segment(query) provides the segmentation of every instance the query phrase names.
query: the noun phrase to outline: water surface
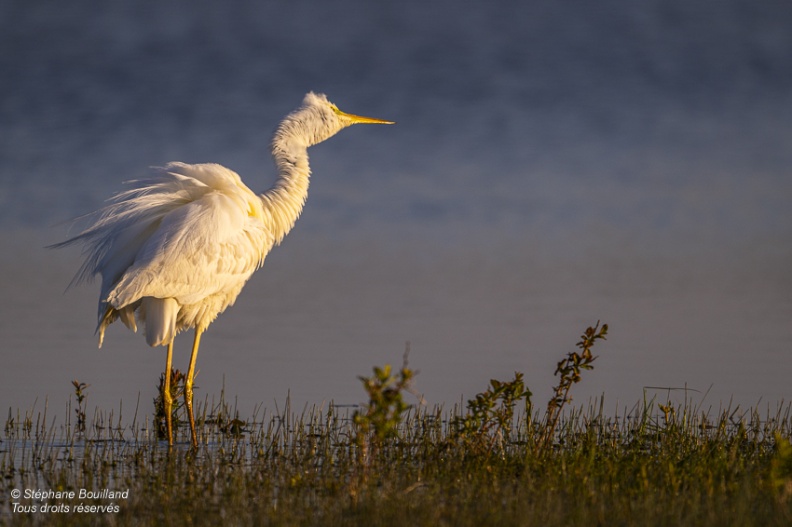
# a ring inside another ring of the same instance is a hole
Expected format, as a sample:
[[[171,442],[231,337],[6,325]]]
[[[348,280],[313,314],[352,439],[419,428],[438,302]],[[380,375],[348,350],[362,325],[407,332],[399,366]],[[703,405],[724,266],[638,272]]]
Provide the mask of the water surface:
[[[309,90],[324,91],[344,110],[398,121],[395,127],[348,130],[310,151],[314,174],[306,211],[282,247],[275,249],[236,303],[206,334],[200,355],[197,398],[218,393],[223,385],[244,411],[290,396],[294,404],[363,401],[357,378],[376,364],[399,363],[409,340],[411,366],[420,370],[416,388],[432,403],[453,404],[520,369],[539,400],[549,397],[553,369],[586,326],[600,319],[612,327],[595,369],[578,388],[578,401],[604,393],[613,406],[640,401],[646,386],[689,387],[709,405],[773,403],[789,398],[792,325],[792,148],[791,7],[784,3],[720,2],[659,2],[639,5],[615,0],[580,7],[547,2],[491,4],[440,2],[380,6],[354,0],[325,5],[237,2],[215,5],[140,3],[134,9],[107,5],[7,2],[0,12],[0,240],[2,360],[0,404],[14,407],[65,406],[74,379],[89,383],[89,403],[109,408],[152,400],[165,354],[119,326],[111,328],[100,352],[93,335],[97,285],[63,291],[79,265],[79,250],[49,251],[41,248],[70,235],[64,221],[96,208],[125,181],[167,161],[218,162],[238,171],[251,187],[263,192],[275,176],[266,145],[276,124]],[[186,368],[190,334],[177,339],[176,366]]]

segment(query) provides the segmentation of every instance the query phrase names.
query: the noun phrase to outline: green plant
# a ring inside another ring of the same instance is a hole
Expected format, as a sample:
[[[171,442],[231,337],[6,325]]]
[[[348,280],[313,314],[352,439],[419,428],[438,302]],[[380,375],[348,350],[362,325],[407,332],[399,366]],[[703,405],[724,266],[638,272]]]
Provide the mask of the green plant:
[[[783,501],[792,499],[792,443],[779,432],[775,432],[774,437],[774,453],[771,461],[770,474],[770,480],[771,486],[777,490],[779,499]]]
[[[541,444],[545,447],[550,446],[563,407],[573,399],[569,395],[571,386],[581,381],[581,371],[586,370],[593,370],[592,363],[598,358],[592,354],[591,350],[597,340],[605,340],[608,330],[608,325],[604,324],[600,327],[599,320],[594,327],[588,327],[576,345],[582,351],[578,352],[570,352],[567,357],[559,362],[554,375],[561,376],[558,385],[554,387],[554,394],[548,403],[543,438]]]
[[[393,375],[391,366],[387,364],[383,367],[373,367],[374,376],[368,377],[359,376],[370,401],[365,406],[365,413],[358,410],[354,411],[352,421],[355,428],[354,441],[357,447],[356,475],[349,489],[349,495],[353,502],[358,502],[360,488],[368,483],[371,467],[384,445],[392,438],[398,438],[400,425],[405,414],[412,407],[404,401],[403,391],[408,391],[415,373],[407,367],[407,356],[409,349],[405,354],[403,365],[397,375]]]
[[[34,409],[9,411],[0,447],[0,477],[7,497],[12,489],[73,490],[128,489],[128,498],[86,501],[79,498],[50,500],[50,504],[72,508],[68,515],[25,512],[43,501],[26,499],[0,502],[0,524],[38,525],[43,524],[94,525],[99,521],[121,525],[216,525],[220,524],[296,526],[451,525],[458,527],[486,525],[541,525],[546,527],[605,525],[664,527],[669,525],[789,527],[792,521],[792,404],[783,402],[774,410],[730,408],[703,411],[690,399],[677,406],[646,400],[609,416],[605,411],[605,397],[581,407],[567,402],[549,448],[539,451],[546,424],[528,404],[522,377],[516,373],[512,382],[491,381],[484,393],[469,402],[470,433],[488,429],[485,439],[504,438],[488,450],[489,442],[462,441],[454,422],[460,411],[421,408],[390,415],[396,425],[377,440],[373,406],[399,399],[386,395],[357,412],[358,419],[335,405],[307,407],[293,414],[290,401],[274,411],[256,409],[251,417],[239,417],[221,393],[219,404],[204,402],[203,435],[206,439],[199,456],[193,450],[166,447],[144,428],[96,408],[84,438],[72,433],[73,426],[57,426],[56,419]],[[405,398],[411,374],[380,367],[366,385],[374,395],[394,389]],[[103,515],[76,513],[77,506],[117,507],[117,512]],[[502,404],[504,419],[513,407],[513,423],[496,418]]]
[[[90,386],[87,384],[73,379],[72,384],[75,390],[75,395],[77,402],[77,407],[75,411],[77,417],[76,430],[80,433],[84,433],[86,428],[86,422],[85,403],[86,397],[85,390]]]
[[[408,366],[406,360],[397,375],[393,375],[391,365],[373,368],[374,375],[370,377],[359,377],[369,398],[369,402],[365,407],[365,413],[357,409],[353,415],[353,421],[357,428],[357,441],[359,445],[365,444],[380,445],[388,439],[397,435],[398,428],[403,416],[411,406],[404,401],[403,392],[408,390],[415,374]]]
[[[172,401],[173,401],[171,414],[174,430],[178,427],[180,422],[179,417],[179,413],[183,406],[182,396],[185,388],[186,375],[181,372],[177,369],[171,369],[170,389]],[[160,374],[159,383],[157,389],[157,396],[154,400],[156,431],[159,439],[163,440],[168,438],[165,416],[164,404],[162,396],[165,380],[165,372]]]
[[[478,394],[467,402],[467,413],[452,420],[456,437],[475,453],[489,453],[497,442],[501,442],[510,436],[514,420],[514,407],[520,401],[524,401],[526,414],[531,415],[531,391],[525,387],[522,373],[515,372],[513,380],[507,382],[491,379],[489,388],[484,392]]]

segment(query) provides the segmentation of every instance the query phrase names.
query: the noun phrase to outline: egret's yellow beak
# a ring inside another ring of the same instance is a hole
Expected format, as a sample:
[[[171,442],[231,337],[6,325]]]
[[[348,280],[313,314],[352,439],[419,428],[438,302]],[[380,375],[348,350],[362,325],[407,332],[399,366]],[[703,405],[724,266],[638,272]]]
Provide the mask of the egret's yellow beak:
[[[374,118],[362,116],[346,113],[340,110],[337,110],[337,113],[341,116],[351,121],[351,124],[395,124],[395,122]]]

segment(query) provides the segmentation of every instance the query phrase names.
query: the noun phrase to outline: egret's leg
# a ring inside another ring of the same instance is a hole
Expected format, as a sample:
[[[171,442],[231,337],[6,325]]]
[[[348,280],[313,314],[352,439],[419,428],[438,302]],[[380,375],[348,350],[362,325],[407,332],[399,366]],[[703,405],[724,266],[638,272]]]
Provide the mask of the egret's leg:
[[[172,399],[170,382],[171,378],[172,362],[173,340],[172,338],[167,347],[167,353],[165,375],[162,394],[163,410],[165,415],[168,440],[169,446],[173,445],[172,424],[172,409],[173,399]]]
[[[203,330],[196,326],[194,341],[187,375],[185,381],[184,394],[184,398],[189,420],[191,435],[192,445],[197,448],[197,436],[195,428],[195,422],[193,412],[193,381],[197,357],[201,335]]]

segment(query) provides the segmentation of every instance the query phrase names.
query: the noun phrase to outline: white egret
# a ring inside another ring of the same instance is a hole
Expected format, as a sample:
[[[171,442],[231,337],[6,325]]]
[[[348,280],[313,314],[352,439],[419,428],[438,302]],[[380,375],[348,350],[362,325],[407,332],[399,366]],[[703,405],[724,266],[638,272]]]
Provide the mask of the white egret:
[[[146,341],[151,346],[167,346],[165,380],[162,392],[169,446],[173,443],[171,412],[173,404],[170,385],[174,336],[183,330],[194,328],[194,341],[184,387],[184,399],[189,419],[192,445],[198,445],[192,405],[195,367],[201,335],[220,313],[231,306],[254,271],[260,268],[272,247],[280,243],[298,219],[307,197],[310,172],[307,149],[353,124],[394,124],[388,121],[343,113],[323,95],[310,92],[305,96],[302,106],[284,118],[273,136],[271,150],[279,173],[274,185],[261,195],[252,192],[235,172],[217,164],[188,164],[173,162],[155,170],[149,178],[129,182],[130,188],[115,195],[107,206],[89,215],[90,225],[78,235],[55,246],[83,243],[85,260],[74,281],[79,282],[101,274],[97,330],[101,348],[106,328],[119,318],[132,331],[138,330],[136,320],[145,326]]]

